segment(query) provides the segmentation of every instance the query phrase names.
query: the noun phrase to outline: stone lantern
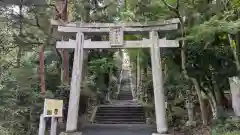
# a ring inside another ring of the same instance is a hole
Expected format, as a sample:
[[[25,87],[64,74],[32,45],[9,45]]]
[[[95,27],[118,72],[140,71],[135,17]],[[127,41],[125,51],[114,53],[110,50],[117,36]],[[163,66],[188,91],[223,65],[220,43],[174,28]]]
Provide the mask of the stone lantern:
[[[192,102],[189,101],[191,100],[186,100],[186,107],[188,112],[188,116],[189,120],[187,121],[186,126],[196,126],[196,121],[194,121],[194,111],[193,110],[194,106]]]

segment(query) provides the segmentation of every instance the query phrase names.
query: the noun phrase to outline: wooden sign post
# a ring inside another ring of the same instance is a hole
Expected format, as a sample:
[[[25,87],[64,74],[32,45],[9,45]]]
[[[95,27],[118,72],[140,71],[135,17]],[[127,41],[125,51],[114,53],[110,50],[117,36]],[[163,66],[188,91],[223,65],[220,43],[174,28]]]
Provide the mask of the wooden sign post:
[[[62,117],[63,104],[63,100],[49,99],[45,99],[44,106],[44,114],[43,112],[44,117]]]
[[[46,122],[45,118],[47,117],[51,117],[51,124],[50,135],[57,135],[57,119],[58,117],[62,117],[63,104],[63,100],[49,99],[45,99],[44,104],[44,109],[43,114],[41,114],[40,118],[39,131],[38,135],[45,135],[46,123]]]

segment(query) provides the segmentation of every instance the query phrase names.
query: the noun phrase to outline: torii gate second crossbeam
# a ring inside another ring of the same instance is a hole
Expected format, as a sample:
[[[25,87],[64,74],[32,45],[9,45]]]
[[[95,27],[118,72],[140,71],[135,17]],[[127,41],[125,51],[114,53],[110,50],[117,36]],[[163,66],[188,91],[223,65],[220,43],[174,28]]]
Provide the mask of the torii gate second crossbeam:
[[[78,111],[81,88],[82,77],[82,67],[84,58],[84,49],[89,49],[100,48],[104,49],[115,48],[150,48],[151,56],[152,69],[153,81],[154,92],[155,108],[157,129],[157,133],[153,133],[154,135],[167,133],[168,129],[166,121],[165,98],[163,85],[162,72],[160,53],[160,47],[179,47],[178,41],[173,40],[159,39],[158,35],[158,31],[169,30],[176,30],[179,22],[175,20],[175,22],[168,23],[164,23],[160,25],[144,25],[139,24],[131,25],[121,24],[123,25],[109,24],[104,23],[100,24],[79,24],[78,25],[69,24],[65,26],[58,26],[58,30],[62,32],[72,32],[76,33],[76,40],[62,41],[58,41],[56,45],[57,48],[71,49],[75,49],[72,76],[70,93],[68,113],[67,121],[66,132],[73,132],[77,130]],[[149,31],[149,39],[144,39],[136,41],[123,41],[123,31]],[[98,32],[109,32],[110,41],[98,41],[84,40],[84,33],[95,33]]]

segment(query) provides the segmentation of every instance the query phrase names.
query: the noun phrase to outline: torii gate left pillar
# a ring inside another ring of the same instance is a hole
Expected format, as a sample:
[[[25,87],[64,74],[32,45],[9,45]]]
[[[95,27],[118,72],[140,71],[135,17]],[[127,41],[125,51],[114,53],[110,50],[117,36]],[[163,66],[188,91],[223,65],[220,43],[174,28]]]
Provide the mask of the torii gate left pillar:
[[[102,31],[106,32],[113,31],[108,28],[99,29],[95,27],[95,30],[92,25],[90,28],[78,28],[70,26],[68,27],[59,27],[58,30],[65,32],[77,32],[76,40],[63,41],[57,42],[57,48],[71,48],[75,49],[74,58],[74,62],[72,74],[71,89],[69,103],[68,115],[67,122],[66,132],[74,132],[77,130],[78,112],[79,102],[80,96],[81,86],[82,77],[81,79],[83,60],[83,49],[90,49],[99,48],[103,49],[114,48],[150,48],[151,56],[152,69],[153,81],[154,92],[155,108],[157,129],[157,133],[153,133],[153,135],[162,135],[167,133],[168,129],[166,119],[165,97],[164,92],[162,74],[161,60],[160,55],[160,51],[159,47],[178,47],[178,42],[174,40],[158,39],[158,33],[159,29],[163,29],[162,26],[152,28],[142,29],[142,26],[137,30],[136,25],[135,28],[130,28],[126,26],[121,28],[129,31],[149,31],[149,39],[145,39],[138,41],[123,41],[123,36],[119,36],[114,38],[112,44],[112,40],[108,41],[98,41],[84,40],[84,36],[82,32],[89,32],[91,28],[95,31],[102,32]],[[175,28],[169,27],[168,23],[167,27],[171,30]],[[111,24],[115,27],[116,24]],[[115,41],[117,40],[122,41],[122,42]],[[101,24],[97,26],[105,25]]]

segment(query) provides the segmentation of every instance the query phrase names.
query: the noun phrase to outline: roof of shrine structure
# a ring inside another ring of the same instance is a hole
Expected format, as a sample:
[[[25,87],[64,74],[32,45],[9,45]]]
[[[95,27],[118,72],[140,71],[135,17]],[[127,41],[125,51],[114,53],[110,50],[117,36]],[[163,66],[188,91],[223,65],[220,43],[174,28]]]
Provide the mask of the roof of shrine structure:
[[[86,33],[93,33],[97,34],[104,33],[108,33],[113,28],[121,28],[124,32],[131,33],[135,33],[146,32],[155,30],[156,31],[170,31],[178,29],[178,24],[180,23],[179,19],[175,18],[168,20],[164,20],[156,22],[149,22],[145,23],[137,22],[130,22],[110,23],[85,23],[75,22],[65,23],[62,21],[51,20],[51,23],[55,29],[54,28],[55,33],[54,31],[55,34],[58,33],[57,35],[66,36],[73,36],[71,33],[81,32]]]

